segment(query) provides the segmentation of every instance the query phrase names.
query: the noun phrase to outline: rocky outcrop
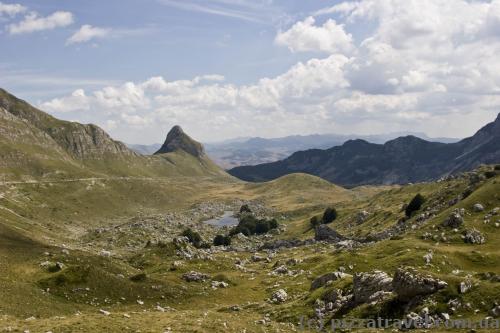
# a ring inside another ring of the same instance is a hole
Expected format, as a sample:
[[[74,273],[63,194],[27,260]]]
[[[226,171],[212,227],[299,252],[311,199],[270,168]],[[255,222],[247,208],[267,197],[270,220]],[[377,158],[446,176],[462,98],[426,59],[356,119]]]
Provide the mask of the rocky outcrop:
[[[478,230],[474,228],[470,230],[466,230],[463,236],[463,239],[465,243],[474,244],[484,244],[486,240],[483,234]]]
[[[331,281],[335,281],[346,277],[349,275],[342,272],[332,272],[323,275],[319,277],[315,278],[311,284],[310,291],[314,290],[324,286]]]
[[[210,276],[206,274],[194,271],[190,271],[182,275],[182,277],[185,281],[190,282],[202,282],[208,279],[210,279]]]
[[[374,271],[355,274],[353,280],[353,289],[354,301],[358,304],[372,302],[376,301],[382,298],[393,290],[392,284],[393,280],[388,274],[382,271],[374,270]]]
[[[202,144],[196,141],[191,138],[184,132],[180,126],[174,126],[169,132],[165,141],[161,148],[154,155],[163,154],[177,151],[181,150],[196,157],[200,157],[205,155],[204,149]]]
[[[416,297],[430,295],[446,287],[447,283],[443,281],[436,279],[429,275],[424,275],[418,272],[414,269],[410,267],[403,267],[397,269],[392,282],[392,286],[399,299],[405,301],[410,301]]]
[[[320,225],[315,228],[315,240],[318,241],[322,241],[339,242],[345,240],[346,240],[346,238],[337,232],[326,225]]]
[[[446,227],[453,228],[457,228],[461,226],[464,222],[464,220],[459,210],[457,209],[455,209],[449,216],[445,221],[443,221],[442,225]]]
[[[274,303],[278,304],[286,302],[288,298],[288,295],[285,290],[281,289],[278,290],[274,292],[273,293],[271,297],[271,302]]]
[[[81,159],[96,159],[106,157],[120,157],[137,156],[137,154],[128,148],[122,143],[111,139],[107,133],[97,126],[90,124],[86,125],[57,119],[8,93],[4,90],[0,89],[0,108],[4,109],[17,118],[25,121],[47,134],[62,148],[74,158]]]

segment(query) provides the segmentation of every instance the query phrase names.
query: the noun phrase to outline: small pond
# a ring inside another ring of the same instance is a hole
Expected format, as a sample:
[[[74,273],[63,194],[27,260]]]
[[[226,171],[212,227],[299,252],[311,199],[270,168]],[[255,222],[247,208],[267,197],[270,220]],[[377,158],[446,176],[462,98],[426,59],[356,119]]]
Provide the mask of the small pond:
[[[203,222],[214,226],[220,227],[229,226],[229,227],[238,225],[239,222],[237,218],[233,216],[233,212],[231,211],[225,211],[223,215],[220,217],[212,219]]]

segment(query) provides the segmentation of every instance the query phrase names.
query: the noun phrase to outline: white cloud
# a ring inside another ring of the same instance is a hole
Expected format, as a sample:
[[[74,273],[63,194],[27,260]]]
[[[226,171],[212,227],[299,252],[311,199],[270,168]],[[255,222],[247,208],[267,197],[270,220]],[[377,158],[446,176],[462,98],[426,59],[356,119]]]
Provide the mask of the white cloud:
[[[21,22],[13,24],[10,24],[7,28],[10,34],[18,34],[29,33],[46,30],[51,30],[60,27],[65,27],[72,24],[74,20],[72,13],[64,11],[58,11],[46,17],[40,17],[37,13],[33,12],[25,16]]]
[[[13,17],[18,14],[25,12],[27,9],[26,7],[20,4],[6,4],[2,2],[0,2],[0,17],[4,15],[6,15],[10,17]]]
[[[96,27],[89,25],[82,25],[80,29],[73,34],[66,42],[67,45],[71,44],[82,43],[87,42],[93,39],[99,38],[103,38],[109,35],[111,31],[111,29]]]
[[[130,142],[148,142],[160,140],[167,128],[177,123],[185,126],[202,140],[213,140],[239,136],[277,136],[298,133],[304,134],[317,132],[366,133],[401,130],[424,131],[431,135],[456,137],[469,135],[500,111],[500,0],[488,2],[457,0],[362,0],[357,2],[345,2],[328,11],[339,21],[327,18],[324,24],[317,24],[313,18],[302,19],[286,31],[280,31],[276,37],[276,43],[287,46],[293,51],[319,51],[327,54],[322,58],[315,58],[296,64],[282,74],[275,77],[261,79],[253,84],[237,85],[226,82],[222,76],[213,75],[201,76],[188,80],[169,81],[163,77],[154,77],[141,82],[109,85],[105,88],[87,93],[81,91],[44,103],[40,106],[52,112],[83,112],[101,117],[101,124],[112,127],[113,134]],[[358,42],[350,34],[354,25],[366,24],[372,27]],[[460,124],[452,123],[451,118],[460,120]],[[139,127],[145,130],[133,131]]]
[[[275,39],[276,44],[288,47],[292,52],[317,51],[332,53],[343,53],[348,54],[354,49],[352,36],[344,31],[344,25],[338,25],[335,20],[331,19],[327,20],[322,26],[315,26],[315,21],[314,17],[307,17],[304,21],[298,22],[286,31],[280,31],[277,35]]]

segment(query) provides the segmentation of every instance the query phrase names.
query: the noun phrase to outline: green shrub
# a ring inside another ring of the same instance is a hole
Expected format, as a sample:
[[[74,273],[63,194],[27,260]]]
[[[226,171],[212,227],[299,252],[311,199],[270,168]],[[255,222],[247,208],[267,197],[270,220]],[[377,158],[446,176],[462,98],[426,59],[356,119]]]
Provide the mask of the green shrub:
[[[405,210],[405,214],[407,217],[411,217],[413,213],[421,209],[422,206],[425,201],[425,198],[419,193],[412,199],[408,205]]]
[[[267,220],[263,219],[259,220],[252,215],[246,214],[242,216],[241,215],[240,220],[238,225],[230,231],[230,235],[233,236],[239,233],[245,234],[243,235],[248,236],[259,234],[263,234],[267,233],[270,229],[275,229],[278,227],[278,223],[275,219],[271,220]]]
[[[311,227],[315,228],[317,226],[321,224],[321,220],[317,217],[319,216],[314,216],[310,219],[310,223]]]
[[[322,218],[322,222],[323,224],[327,224],[331,223],[336,220],[337,216],[337,212],[335,208],[330,207],[325,210]]]
[[[146,280],[147,279],[147,275],[144,273],[141,273],[134,275],[129,278],[131,281],[136,282],[142,282]]]
[[[191,228],[188,228],[183,231],[182,236],[187,237],[190,243],[192,243],[195,247],[199,247],[202,239],[198,232],[193,231]]]
[[[252,211],[248,205],[247,204],[243,204],[245,205],[242,205],[239,212],[242,213],[252,213]]]
[[[484,173],[485,177],[489,179],[490,178],[492,178],[496,176],[496,172],[494,171],[490,171],[492,170],[488,171],[487,171]]]
[[[213,241],[213,245],[216,246],[229,246],[231,243],[231,238],[228,236],[220,235],[216,235]]]

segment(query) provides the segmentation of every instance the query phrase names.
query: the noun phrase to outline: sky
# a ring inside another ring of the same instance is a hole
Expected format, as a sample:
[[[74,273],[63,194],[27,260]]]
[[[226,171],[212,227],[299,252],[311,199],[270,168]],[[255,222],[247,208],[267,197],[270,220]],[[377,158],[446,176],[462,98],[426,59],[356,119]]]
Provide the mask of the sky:
[[[188,134],[206,143],[239,137],[279,137],[289,135],[323,133],[364,135],[406,131],[423,132],[432,137],[467,137],[494,119],[500,110],[500,0],[307,0],[43,0],[0,0],[0,87],[60,119],[100,125],[116,139],[129,143],[146,144],[162,142],[171,126],[181,125]]]

